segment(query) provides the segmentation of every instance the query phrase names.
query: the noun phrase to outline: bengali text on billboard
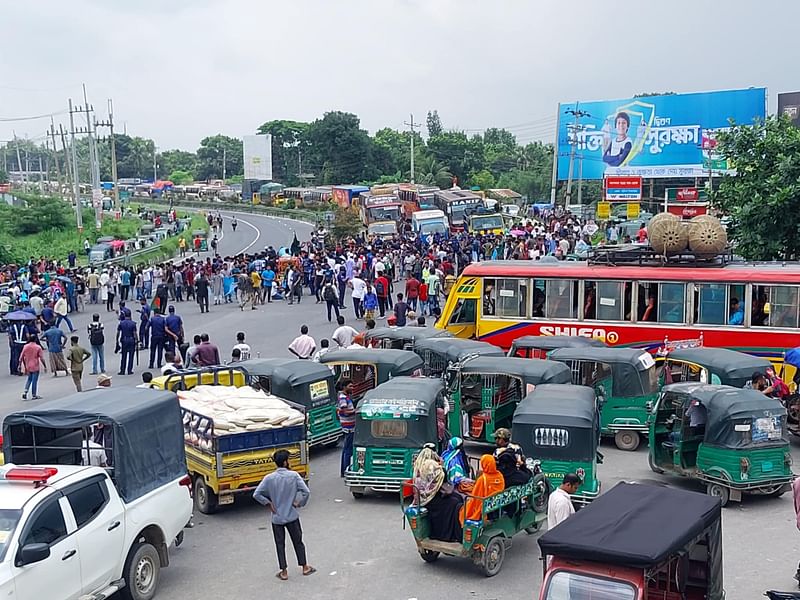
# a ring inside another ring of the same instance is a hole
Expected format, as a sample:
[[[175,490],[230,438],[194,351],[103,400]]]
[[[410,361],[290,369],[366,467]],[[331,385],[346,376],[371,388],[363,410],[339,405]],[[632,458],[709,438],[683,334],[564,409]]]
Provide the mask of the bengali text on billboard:
[[[607,176],[640,176],[646,178],[671,177],[707,177],[710,171],[723,172],[729,169],[727,162],[716,153],[715,133],[730,126],[730,119],[739,124],[748,124],[766,117],[766,89],[762,88],[654,96],[608,101],[578,103],[577,107],[581,115],[577,120],[565,111],[576,108],[576,104],[560,104],[559,109],[558,148],[558,180],[566,180],[569,176],[570,155],[574,152],[573,177],[578,175],[578,161],[582,160],[582,178],[587,179],[601,179]]]

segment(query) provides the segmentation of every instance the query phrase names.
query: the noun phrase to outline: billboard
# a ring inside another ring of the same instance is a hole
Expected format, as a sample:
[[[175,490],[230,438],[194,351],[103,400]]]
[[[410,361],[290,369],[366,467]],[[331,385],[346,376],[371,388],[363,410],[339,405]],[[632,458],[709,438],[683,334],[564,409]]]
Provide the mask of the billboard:
[[[796,127],[800,127],[800,92],[793,92],[789,93],[778,93],[778,114],[788,116]]]
[[[564,111],[577,108],[575,104],[559,104],[559,111],[557,176],[559,180],[568,180],[570,157],[574,147],[573,178],[578,174],[578,163],[581,159],[583,179],[601,179],[607,176],[640,176],[646,178],[673,177],[707,177],[711,168],[716,172],[728,170],[729,166],[715,154],[715,131],[729,127],[730,118],[738,124],[751,123],[757,118],[766,118],[766,87],[739,90],[667,95],[583,103],[577,105],[579,116],[577,120]]]
[[[244,160],[244,178],[248,179],[263,180],[272,181],[272,167],[271,134],[266,135],[255,135],[243,136]]]
[[[642,196],[642,178],[638,176],[609,176],[605,178],[605,199],[608,201],[622,201],[641,200]]]

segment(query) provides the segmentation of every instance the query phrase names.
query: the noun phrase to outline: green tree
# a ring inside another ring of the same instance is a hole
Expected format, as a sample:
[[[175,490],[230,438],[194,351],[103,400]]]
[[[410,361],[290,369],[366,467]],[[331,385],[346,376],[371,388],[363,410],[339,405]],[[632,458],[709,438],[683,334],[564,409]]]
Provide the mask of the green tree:
[[[57,198],[30,196],[24,196],[25,206],[18,207],[0,212],[0,229],[14,235],[24,236],[50,230],[59,230],[69,227],[70,211],[67,204],[62,200]]]
[[[257,134],[272,134],[272,142],[273,180],[289,185],[295,185],[299,183],[299,172],[301,164],[301,156],[308,150],[305,136],[310,123],[288,120],[275,120],[263,123],[258,129]]]
[[[4,184],[9,182],[8,174],[6,170],[1,165],[0,168],[0,184]]]
[[[718,151],[737,172],[722,177],[717,190],[711,197],[713,205],[732,219],[727,231],[735,243],[737,253],[750,260],[800,259],[800,155],[800,130],[793,126],[788,118],[774,116],[754,125],[736,125],[717,135]]]
[[[222,179],[224,174],[230,176],[243,174],[243,143],[241,139],[227,136],[220,134],[202,139],[197,152],[197,167],[196,176],[199,180]]]
[[[195,153],[176,149],[161,152],[158,156],[159,169],[165,173],[172,173],[176,171],[182,171],[188,173],[193,176],[197,168],[197,157]]]
[[[471,175],[469,182],[469,186],[476,186],[483,190],[491,189],[496,187],[496,184],[494,176],[491,172],[486,169],[483,169]]]
[[[354,210],[349,208],[336,207],[334,219],[331,228],[334,239],[338,241],[350,237],[354,237],[360,233],[362,226],[358,213]]]
[[[366,131],[361,129],[359,117],[351,113],[336,111],[325,113],[324,117],[315,121],[308,128],[306,139],[311,147],[312,164],[317,171],[318,179],[324,184],[350,183],[370,178],[368,171],[368,161],[370,157],[370,139]]]
[[[182,170],[175,170],[170,173],[168,179],[176,185],[186,185],[191,183],[194,181],[194,177],[192,173],[188,171]]]
[[[437,109],[432,111],[428,111],[426,119],[426,126],[429,137],[439,136],[443,133],[443,129],[439,115]]]
[[[453,175],[446,167],[445,165],[438,161],[431,155],[423,155],[415,165],[416,177],[416,182],[425,185],[437,186],[444,189],[451,187]]]

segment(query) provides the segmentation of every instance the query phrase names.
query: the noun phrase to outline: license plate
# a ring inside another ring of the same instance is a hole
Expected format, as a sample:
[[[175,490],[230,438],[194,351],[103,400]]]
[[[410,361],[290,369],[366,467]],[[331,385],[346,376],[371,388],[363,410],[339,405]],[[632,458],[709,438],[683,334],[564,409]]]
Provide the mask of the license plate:
[[[219,498],[219,505],[224,505],[233,504],[234,502],[234,495],[232,494],[227,494],[225,495],[221,495]]]
[[[761,463],[761,468],[763,472],[772,471],[773,469],[773,463],[771,462],[766,461]]]

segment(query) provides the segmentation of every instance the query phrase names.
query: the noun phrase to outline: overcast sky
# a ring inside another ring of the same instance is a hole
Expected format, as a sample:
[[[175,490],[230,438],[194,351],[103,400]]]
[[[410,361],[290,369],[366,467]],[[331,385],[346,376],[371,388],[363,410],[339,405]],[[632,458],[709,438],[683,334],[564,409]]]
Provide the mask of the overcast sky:
[[[385,126],[401,129],[411,113],[423,123],[427,110],[438,109],[444,127],[475,130],[504,125],[522,141],[554,138],[557,102],[624,98],[638,92],[671,91],[682,92],[761,86],[769,88],[770,112],[775,110],[777,92],[800,90],[798,30],[800,3],[790,0],[728,1],[674,0],[670,2],[501,0],[39,0],[3,3],[0,46],[0,141],[16,136],[42,137],[50,119],[12,122],[6,119],[65,111],[68,98],[82,100],[81,83],[86,82],[90,101],[104,118],[107,98],[113,98],[118,130],[155,139],[160,149],[179,148],[194,150],[203,137],[219,133],[236,136],[253,133],[261,123],[274,119],[312,120],[333,109],[354,112],[370,132]]]

